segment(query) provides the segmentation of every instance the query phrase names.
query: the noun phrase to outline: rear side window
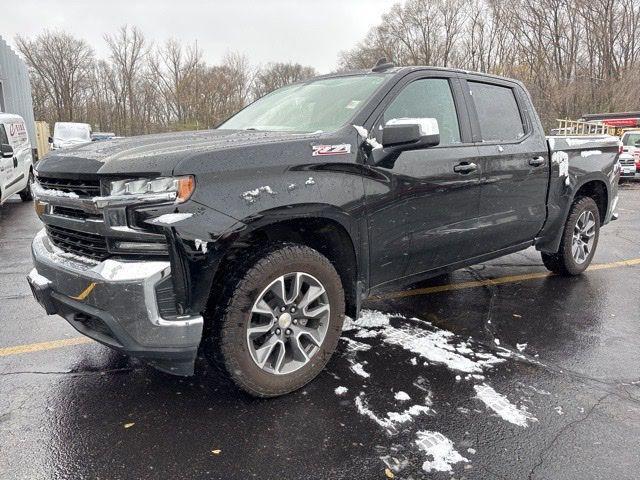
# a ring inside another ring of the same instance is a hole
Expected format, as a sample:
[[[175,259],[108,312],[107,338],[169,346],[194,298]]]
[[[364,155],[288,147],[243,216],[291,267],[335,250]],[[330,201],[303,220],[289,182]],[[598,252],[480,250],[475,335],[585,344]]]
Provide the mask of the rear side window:
[[[384,114],[384,123],[395,118],[435,118],[438,122],[440,137],[440,145],[456,144],[461,142],[460,131],[453,96],[447,79],[430,78],[415,81],[406,86],[388,107]]]
[[[483,142],[489,142],[502,141],[507,142],[516,141],[524,136],[525,130],[523,122],[514,93],[513,89],[501,86],[469,81],[471,95],[475,105]]]
[[[3,124],[0,124],[0,144],[8,144],[8,138],[6,133],[5,128]]]

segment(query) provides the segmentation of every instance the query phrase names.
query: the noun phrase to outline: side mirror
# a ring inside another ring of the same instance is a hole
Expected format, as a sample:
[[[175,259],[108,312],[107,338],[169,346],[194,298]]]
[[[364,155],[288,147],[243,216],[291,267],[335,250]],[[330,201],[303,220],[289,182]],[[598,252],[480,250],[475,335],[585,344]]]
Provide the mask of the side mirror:
[[[438,145],[440,142],[439,127],[436,118],[400,118],[389,120],[384,127],[382,135],[382,143],[384,148],[391,148],[405,150],[421,149]]]
[[[53,144],[53,139],[50,135],[48,138],[48,142],[49,144]]]
[[[14,155],[14,151],[12,147],[8,144],[1,144],[0,146],[0,150],[2,158],[12,158]]]
[[[440,144],[440,139],[438,121],[434,118],[400,118],[389,120],[382,129],[382,148],[372,150],[371,154],[373,159],[373,163],[388,168],[392,168],[400,154],[404,151],[421,149],[436,146]]]
[[[640,147],[640,140],[634,143],[636,144],[634,146],[636,147]]]

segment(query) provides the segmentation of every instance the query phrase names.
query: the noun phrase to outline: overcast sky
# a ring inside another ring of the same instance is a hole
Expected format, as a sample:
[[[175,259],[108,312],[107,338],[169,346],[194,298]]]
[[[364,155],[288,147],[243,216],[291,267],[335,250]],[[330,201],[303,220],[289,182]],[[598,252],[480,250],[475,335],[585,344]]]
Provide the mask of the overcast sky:
[[[100,58],[108,56],[102,34],[112,32],[125,23],[139,26],[148,38],[157,43],[173,36],[187,44],[197,40],[207,62],[216,63],[229,50],[246,54],[254,65],[276,61],[290,61],[313,66],[323,74],[335,69],[339,51],[350,48],[363,38],[370,27],[380,22],[381,15],[399,0],[238,0],[216,1],[180,0],[54,0],[20,0],[3,2],[0,34],[15,48],[14,36],[18,33],[32,38],[45,29],[64,31],[88,41]]]

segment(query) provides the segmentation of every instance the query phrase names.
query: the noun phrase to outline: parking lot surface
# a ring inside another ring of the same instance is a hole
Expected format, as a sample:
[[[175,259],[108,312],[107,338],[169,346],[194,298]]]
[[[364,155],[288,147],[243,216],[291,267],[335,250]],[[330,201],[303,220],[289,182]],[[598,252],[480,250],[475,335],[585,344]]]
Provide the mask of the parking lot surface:
[[[603,229],[593,266],[582,276],[568,279],[549,275],[532,249],[422,283],[413,289],[369,300],[360,319],[347,322],[339,350],[324,372],[304,389],[277,399],[255,400],[222,383],[202,362],[194,378],[178,378],[163,374],[80,336],[61,317],[48,317],[32,298],[25,277],[31,268],[29,242],[41,227],[31,205],[13,199],[0,208],[0,479],[276,479],[466,478],[471,479],[636,479],[640,474],[640,184],[621,186],[620,219]]]

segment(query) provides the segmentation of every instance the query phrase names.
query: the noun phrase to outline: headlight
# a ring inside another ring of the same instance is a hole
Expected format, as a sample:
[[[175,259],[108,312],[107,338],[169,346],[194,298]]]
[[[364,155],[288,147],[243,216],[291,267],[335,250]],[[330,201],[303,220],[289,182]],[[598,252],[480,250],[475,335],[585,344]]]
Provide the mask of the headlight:
[[[191,176],[184,176],[180,177],[163,177],[152,179],[128,179],[109,182],[109,192],[110,196],[142,195],[148,194],[169,193],[175,193],[175,202],[180,203],[186,201],[191,195],[195,187],[195,179]]]

